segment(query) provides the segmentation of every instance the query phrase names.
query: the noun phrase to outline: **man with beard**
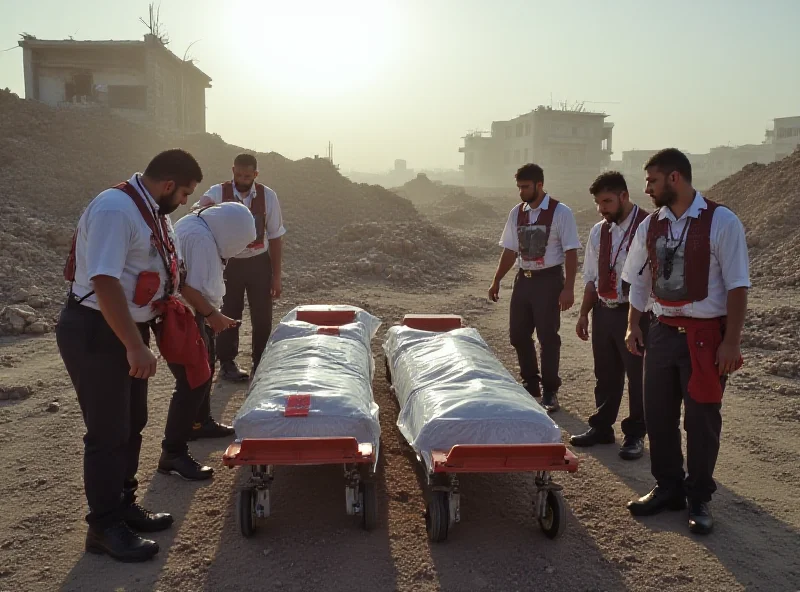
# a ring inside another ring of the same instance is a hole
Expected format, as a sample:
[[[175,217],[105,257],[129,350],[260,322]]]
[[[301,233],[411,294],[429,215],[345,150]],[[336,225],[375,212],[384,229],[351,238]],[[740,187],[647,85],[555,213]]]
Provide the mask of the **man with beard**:
[[[590,428],[587,432],[571,437],[570,442],[576,447],[615,442],[613,426],[617,419],[627,375],[629,399],[629,415],[621,424],[624,439],[618,455],[627,460],[639,459],[643,454],[645,427],[642,389],[643,385],[642,358],[629,353],[625,344],[628,313],[628,284],[622,281],[621,275],[633,237],[639,225],[649,213],[630,201],[627,185],[622,173],[610,171],[599,175],[590,188],[599,213],[604,219],[591,229],[584,259],[584,294],[576,329],[577,336],[584,341],[589,340],[589,312],[592,312],[591,340],[596,380],[595,393],[596,411],[588,420]],[[648,315],[642,315],[640,324],[644,336],[647,332]]]
[[[642,355],[645,343],[639,321],[651,293],[654,300],[652,309],[656,319],[650,327],[644,359],[644,408],[655,487],[646,495],[628,504],[629,511],[636,516],[651,515],[666,509],[684,509],[689,499],[689,531],[706,535],[714,527],[708,504],[716,488],[713,475],[720,444],[722,398],[727,376],[742,365],[740,346],[750,284],[748,253],[743,226],[733,211],[708,199],[693,188],[691,164],[682,152],[671,148],[656,153],[646,164],[646,190],[658,209],[639,225],[622,275],[630,285],[630,306],[626,343],[631,354]],[[687,470],[684,474],[680,429],[681,403],[684,407],[684,426],[687,442]]]
[[[490,300],[498,302],[500,282],[517,261],[519,270],[515,278],[510,303],[510,340],[517,353],[523,385],[531,395],[538,398],[543,390],[542,405],[552,413],[559,409],[557,392],[561,384],[559,373],[560,351],[560,313],[569,309],[574,303],[574,285],[577,268],[577,250],[581,245],[578,237],[576,221],[570,209],[550,196],[543,190],[544,176],[542,168],[535,164],[526,164],[517,171],[516,178],[521,202],[511,210],[500,241],[503,251],[489,293]],[[538,366],[532,336],[535,329],[541,349],[541,375]]]
[[[258,172],[257,159],[251,154],[240,154],[235,158],[232,170],[234,179],[211,187],[196,205],[200,207],[227,202],[239,202],[248,207],[255,218],[257,236],[244,251],[229,260],[225,269],[225,294],[221,314],[234,319],[242,319],[245,292],[249,305],[252,328],[252,368],[249,374],[240,369],[235,360],[238,353],[239,339],[239,326],[220,334],[217,345],[217,355],[220,361],[221,376],[225,379],[235,381],[247,381],[253,374],[260,360],[271,332],[272,322],[272,300],[281,296],[281,270],[282,236],[286,233],[276,192],[257,181]],[[209,416],[204,422],[195,426],[194,438],[220,437],[232,434],[233,428],[218,423]]]
[[[172,515],[151,513],[135,502],[136,481],[143,430],[146,424],[148,379],[156,373],[156,359],[150,348],[149,328],[158,313],[150,305],[176,293],[179,285],[179,266],[174,234],[168,214],[185,203],[203,177],[195,158],[181,150],[169,150],[154,157],[143,174],[135,173],[129,180],[99,194],[86,208],[79,220],[64,275],[71,282],[69,294],[56,328],[57,346],[74,386],[85,424],[84,481],[89,508],[86,551],[106,555],[122,561],[145,561],[159,552],[157,543],[134,534],[131,529],[144,532],[167,529],[173,522]]]

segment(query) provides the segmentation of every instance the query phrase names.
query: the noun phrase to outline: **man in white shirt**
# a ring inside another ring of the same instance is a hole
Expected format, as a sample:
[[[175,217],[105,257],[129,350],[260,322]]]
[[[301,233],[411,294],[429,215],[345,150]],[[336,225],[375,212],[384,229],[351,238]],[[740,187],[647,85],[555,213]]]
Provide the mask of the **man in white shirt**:
[[[526,164],[517,171],[516,178],[521,202],[511,210],[499,244],[504,248],[489,292],[490,301],[498,301],[500,282],[516,262],[519,270],[514,282],[510,305],[510,340],[517,353],[523,385],[533,397],[539,397],[543,390],[542,405],[553,413],[559,409],[557,392],[561,384],[559,373],[561,339],[559,334],[561,313],[574,305],[574,286],[577,269],[577,249],[581,247],[575,219],[570,209],[550,196],[543,190],[544,176],[542,168],[535,164]],[[532,337],[535,329],[541,349],[541,376]]]
[[[713,521],[708,505],[716,488],[713,475],[720,444],[722,399],[727,376],[742,365],[740,345],[750,283],[748,254],[743,225],[732,211],[703,197],[692,185],[691,163],[683,153],[672,148],[659,151],[646,164],[646,190],[658,209],[638,227],[623,273],[623,279],[630,283],[630,308],[626,344],[630,352],[641,356],[645,343],[638,323],[652,293],[652,311],[657,320],[651,325],[644,358],[644,399],[646,426],[650,444],[651,470],[657,485],[646,495],[627,504],[631,513],[639,516],[686,508],[687,495],[689,500],[689,531],[703,535],[712,531]],[[684,470],[680,431],[681,401],[684,407],[684,428],[687,437],[686,474]]]
[[[180,282],[175,236],[168,215],[185,202],[202,178],[201,168],[191,155],[178,149],[160,153],[148,165],[144,174],[135,173],[131,179],[99,194],[86,208],[79,221],[65,269],[65,279],[71,282],[69,295],[55,330],[60,354],[76,390],[86,429],[84,440],[84,486],[89,507],[86,551],[106,555],[122,561],[145,561],[159,552],[157,543],[134,534],[131,529],[146,532],[167,529],[174,520],[169,514],[153,514],[134,502],[143,429],[147,422],[147,400],[148,378],[156,373],[156,359],[150,348],[150,326],[158,314],[151,305],[176,293]]]
[[[176,381],[162,447],[158,469],[160,473],[174,474],[191,481],[209,479],[213,474],[213,469],[199,464],[189,455],[187,442],[193,438],[193,434],[202,429],[222,437],[231,433],[211,417],[210,395],[216,358],[215,351],[216,335],[237,326],[237,321],[222,314],[219,309],[222,305],[225,288],[223,275],[226,262],[239,253],[256,238],[255,221],[247,207],[237,202],[226,202],[218,205],[205,207],[183,217],[175,225],[181,256],[186,268],[186,277],[181,289],[181,295],[195,311],[195,319],[207,349],[212,376],[206,383],[193,389],[189,384],[184,366],[169,364]]]
[[[627,375],[629,399],[629,415],[620,423],[624,438],[619,454],[625,460],[639,459],[643,455],[646,430],[644,421],[642,358],[628,352],[625,342],[628,313],[628,284],[622,281],[622,272],[629,248],[638,226],[649,214],[631,201],[623,174],[615,171],[608,171],[599,175],[590,188],[599,212],[604,219],[591,228],[585,254],[583,274],[584,294],[576,330],[578,337],[584,341],[589,340],[589,313],[592,313],[591,339],[596,381],[594,392],[597,411],[588,420],[590,428],[586,433],[571,436],[570,443],[576,446],[591,446],[615,441],[613,426],[617,419]],[[648,327],[648,315],[643,315],[640,324],[645,335]]]
[[[234,160],[232,181],[212,186],[193,208],[222,203],[237,201],[247,206],[254,215],[257,235],[244,251],[229,261],[225,269],[226,290],[221,313],[233,319],[241,319],[244,308],[244,297],[247,292],[252,328],[252,368],[249,375],[240,369],[235,360],[238,353],[239,339],[239,326],[235,327],[220,335],[217,345],[217,355],[220,361],[221,376],[226,380],[245,381],[254,373],[265,347],[272,329],[272,301],[281,296],[282,236],[286,233],[276,192],[257,181],[258,172],[257,159],[251,154],[240,154]],[[206,437],[201,433],[197,437]]]

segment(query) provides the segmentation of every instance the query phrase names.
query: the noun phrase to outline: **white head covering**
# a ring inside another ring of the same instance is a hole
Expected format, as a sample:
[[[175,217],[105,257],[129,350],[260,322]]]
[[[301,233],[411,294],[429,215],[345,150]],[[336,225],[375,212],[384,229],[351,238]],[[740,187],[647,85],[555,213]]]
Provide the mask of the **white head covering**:
[[[222,259],[229,259],[241,253],[256,237],[255,219],[248,208],[239,202],[224,202],[188,215],[187,217],[198,218],[198,222],[210,230],[217,246],[219,254]]]

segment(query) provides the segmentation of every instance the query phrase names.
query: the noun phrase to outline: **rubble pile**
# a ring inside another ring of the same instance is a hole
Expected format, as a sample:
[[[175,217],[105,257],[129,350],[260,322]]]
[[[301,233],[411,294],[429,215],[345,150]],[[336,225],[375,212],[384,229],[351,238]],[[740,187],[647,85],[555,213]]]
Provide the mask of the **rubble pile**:
[[[192,152],[203,167],[204,179],[192,199],[199,198],[210,185],[230,179],[232,159],[245,149],[227,144],[216,134],[193,134],[180,137],[170,136],[150,126],[137,125],[106,114],[73,108],[59,109],[20,99],[10,91],[0,91],[0,311],[0,333],[49,331],[68,288],[61,274],[75,224],[89,201],[102,190],[144,169],[149,159],[159,151],[177,146]],[[469,251],[460,235],[435,228],[425,222],[410,201],[378,186],[351,183],[327,159],[313,158],[291,161],[275,153],[258,153],[260,180],[278,193],[287,230],[284,246],[284,292],[288,292],[302,284],[305,291],[364,279],[362,258],[383,265],[375,280],[416,284],[433,280],[440,282],[467,261]],[[354,225],[369,227],[372,238],[349,241]],[[414,243],[413,253],[396,245]],[[187,209],[182,209],[171,216],[176,221]]]
[[[800,235],[796,232],[800,221],[798,209],[800,202],[800,150],[796,150],[793,154],[779,161],[765,165],[755,163],[747,166],[739,172],[716,184],[707,193],[709,198],[727,205],[739,216],[746,229],[751,265],[751,276],[755,286],[783,287],[800,285],[800,267],[797,263],[797,254],[800,250]]]

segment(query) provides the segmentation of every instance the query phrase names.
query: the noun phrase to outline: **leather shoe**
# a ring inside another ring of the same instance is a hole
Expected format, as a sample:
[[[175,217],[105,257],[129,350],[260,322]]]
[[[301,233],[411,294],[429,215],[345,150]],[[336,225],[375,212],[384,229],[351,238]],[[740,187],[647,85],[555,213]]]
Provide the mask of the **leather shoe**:
[[[649,493],[642,497],[627,504],[628,510],[635,516],[648,516],[657,514],[666,509],[673,510],[681,510],[686,508],[686,498],[683,492],[678,490],[664,488],[657,485]]]
[[[140,537],[130,530],[124,522],[121,521],[101,531],[90,527],[87,533],[85,548],[87,552],[95,554],[106,554],[119,561],[126,562],[139,562],[146,561],[154,557],[159,551],[159,545],[154,541]]]
[[[537,399],[541,397],[541,391],[539,387],[538,383],[533,384],[523,381],[522,385],[525,390],[533,397]]]
[[[625,460],[633,460],[641,458],[644,452],[644,442],[643,438],[631,437],[626,436],[624,439],[619,451],[619,456]]]
[[[208,479],[213,476],[213,468],[202,465],[192,458],[188,452],[183,454],[177,455],[162,452],[158,465],[158,472],[164,474],[171,474],[176,475],[188,481],[199,481]]]
[[[559,411],[560,407],[557,396],[555,392],[545,391],[542,398],[542,406],[549,412],[554,412]]]
[[[122,518],[129,528],[135,531],[144,532],[155,532],[164,530],[170,527],[173,523],[174,519],[169,513],[154,513],[144,508],[136,502],[123,507]]]
[[[709,534],[713,528],[713,519],[707,502],[703,502],[693,501],[690,506],[689,515],[689,526],[690,532],[697,534]]]
[[[220,362],[220,372],[223,379],[236,382],[243,382],[249,380],[249,374],[239,368],[235,361]]]
[[[570,437],[570,444],[581,447],[588,447],[593,446],[596,444],[610,444],[615,442],[614,431],[602,431],[592,427],[589,430],[582,434],[575,435]]]
[[[189,440],[192,441],[199,439],[227,437],[233,435],[236,430],[232,427],[218,422],[212,418],[210,418],[201,424],[194,424]]]

